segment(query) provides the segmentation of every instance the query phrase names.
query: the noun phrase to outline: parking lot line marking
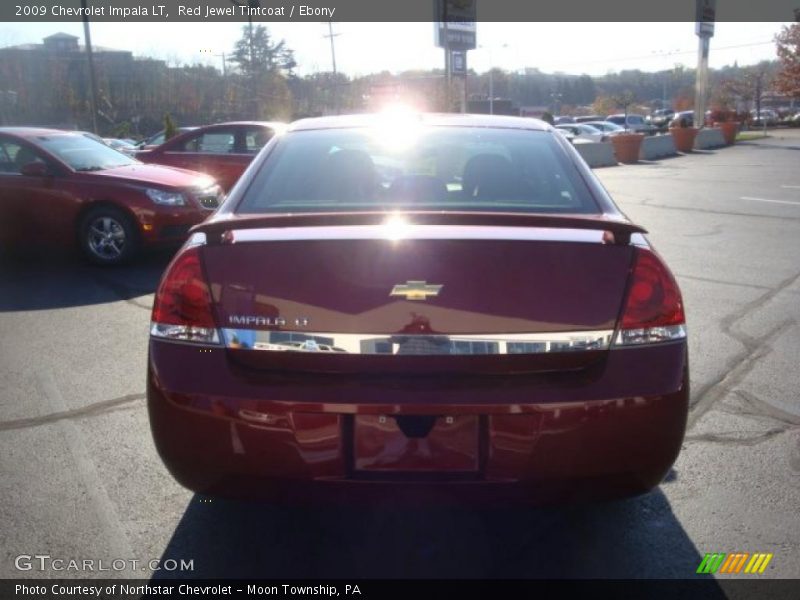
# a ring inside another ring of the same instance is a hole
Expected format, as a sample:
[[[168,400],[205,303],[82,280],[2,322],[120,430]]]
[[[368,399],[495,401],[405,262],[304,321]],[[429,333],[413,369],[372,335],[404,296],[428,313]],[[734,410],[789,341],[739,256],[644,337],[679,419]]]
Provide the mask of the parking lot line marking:
[[[114,558],[124,559],[133,557],[133,552],[117,511],[104,486],[84,441],[82,432],[74,421],[62,420],[54,424],[60,431],[71,455],[76,468],[77,475],[93,505],[94,511],[100,525],[104,530],[108,548],[113,554]],[[67,405],[52,374],[46,371],[37,374],[38,386],[51,413],[63,413],[67,411]]]
[[[759,198],[753,197],[740,197],[741,200],[757,201],[762,202],[771,203],[786,204],[791,205],[800,206],[800,202],[794,201],[790,201],[770,199]]]

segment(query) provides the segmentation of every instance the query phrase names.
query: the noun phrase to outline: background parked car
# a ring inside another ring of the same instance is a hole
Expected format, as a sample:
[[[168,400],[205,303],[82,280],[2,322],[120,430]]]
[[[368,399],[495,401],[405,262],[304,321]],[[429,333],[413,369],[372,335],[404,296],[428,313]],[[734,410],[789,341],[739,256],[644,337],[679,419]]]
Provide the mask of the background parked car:
[[[70,246],[76,243],[86,257],[99,264],[112,265],[127,261],[143,246],[178,243],[184,240],[190,227],[202,221],[218,207],[222,197],[221,189],[212,178],[198,173],[157,165],[146,165],[80,133],[34,128],[0,128],[0,241],[15,246]]]
[[[681,111],[674,114],[669,126],[672,127],[694,127],[694,111]]]
[[[585,124],[595,128],[602,132],[608,136],[616,135],[626,132],[625,128],[609,121],[594,121],[586,122]]]
[[[136,152],[136,144],[129,140],[113,138],[103,138],[101,141],[112,148],[130,156],[133,156]]]
[[[778,124],[779,118],[777,112],[771,109],[763,109],[759,112],[753,109],[751,112],[751,118],[756,125],[761,125],[774,126]]]
[[[655,129],[653,126],[646,122],[644,116],[636,114],[618,114],[614,115],[611,115],[606,118],[606,121],[619,125],[625,129],[637,133],[651,134],[655,133]]]
[[[582,116],[575,117],[575,123],[587,123],[595,121],[602,121],[603,117],[599,115],[586,115]]]
[[[75,133],[78,133],[88,138],[100,143],[104,143],[104,140],[98,135],[92,132],[86,131],[78,131]]]
[[[646,119],[648,123],[657,129],[662,130],[666,130],[675,113],[675,111],[671,109],[657,109],[650,115]]]
[[[576,123],[575,122],[575,118],[571,116],[555,116],[554,119],[554,123],[555,125]]]
[[[209,174],[214,177],[226,193],[232,187],[258,152],[272,137],[278,129],[284,127],[283,123],[267,122],[230,122],[195,128],[175,137],[155,148],[136,153],[136,158],[147,163],[153,163],[179,167]]]
[[[561,135],[566,138],[569,142],[574,144],[575,140],[576,140],[576,136],[571,130],[562,128],[556,127],[556,131]]]
[[[564,124],[555,126],[557,129],[569,131],[573,134],[574,139],[581,139],[593,142],[602,142],[607,141],[607,136],[601,131],[587,124],[582,124],[576,123],[574,124]]]
[[[148,150],[156,147],[162,144],[166,141],[165,134],[165,130],[162,130],[141,141],[137,145],[137,150]],[[178,134],[189,132],[197,128],[197,127],[192,126],[190,127],[178,127]]]

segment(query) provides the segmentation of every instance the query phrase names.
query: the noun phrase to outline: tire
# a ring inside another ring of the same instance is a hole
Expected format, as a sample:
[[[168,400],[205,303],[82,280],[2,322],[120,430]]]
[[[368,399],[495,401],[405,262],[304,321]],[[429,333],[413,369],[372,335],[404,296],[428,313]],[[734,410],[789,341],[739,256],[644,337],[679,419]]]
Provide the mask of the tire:
[[[137,254],[139,247],[139,241],[138,232],[133,220],[129,215],[120,209],[110,206],[99,206],[89,210],[82,218],[78,227],[78,243],[81,251],[85,258],[96,265],[113,266],[126,263]]]

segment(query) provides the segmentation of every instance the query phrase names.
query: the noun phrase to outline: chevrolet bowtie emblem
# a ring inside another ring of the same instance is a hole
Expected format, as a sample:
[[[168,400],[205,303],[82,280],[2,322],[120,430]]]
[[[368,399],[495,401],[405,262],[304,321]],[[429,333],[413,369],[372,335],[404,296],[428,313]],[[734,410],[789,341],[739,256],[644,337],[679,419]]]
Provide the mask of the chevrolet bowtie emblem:
[[[429,285],[424,281],[408,281],[404,284],[398,284],[393,287],[389,296],[402,296],[409,300],[425,300],[429,297],[436,297],[444,285]]]

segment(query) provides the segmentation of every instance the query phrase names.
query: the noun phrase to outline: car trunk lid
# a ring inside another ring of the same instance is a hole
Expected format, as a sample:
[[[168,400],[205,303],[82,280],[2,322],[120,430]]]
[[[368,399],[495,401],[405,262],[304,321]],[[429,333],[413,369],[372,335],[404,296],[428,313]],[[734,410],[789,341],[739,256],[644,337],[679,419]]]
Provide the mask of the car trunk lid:
[[[625,222],[596,219],[552,219],[545,221],[529,220],[525,228],[506,222],[473,225],[470,220],[419,219],[381,223],[336,219],[323,228],[312,219],[211,222],[198,227],[211,238],[202,252],[218,322],[233,360],[251,367],[326,372],[525,372],[582,369],[604,358],[622,305],[633,255],[633,247],[619,240],[642,229]]]

